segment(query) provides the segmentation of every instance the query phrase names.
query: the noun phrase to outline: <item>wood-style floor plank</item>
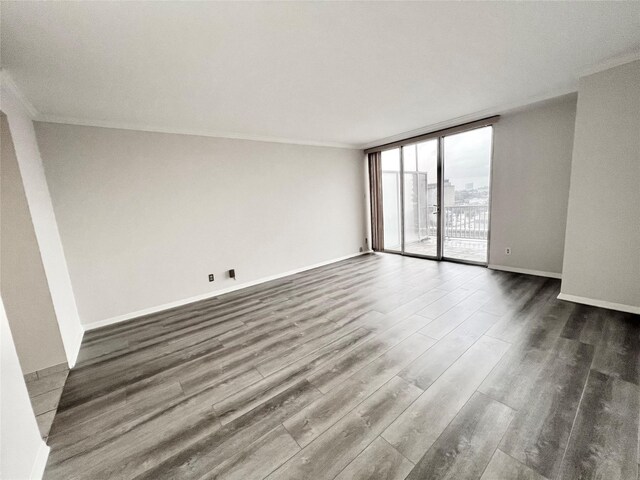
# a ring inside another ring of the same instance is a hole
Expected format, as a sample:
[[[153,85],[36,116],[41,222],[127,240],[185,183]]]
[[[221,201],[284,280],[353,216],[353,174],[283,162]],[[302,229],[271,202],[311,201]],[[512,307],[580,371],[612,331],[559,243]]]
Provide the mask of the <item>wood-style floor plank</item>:
[[[501,321],[495,324],[487,333],[488,336],[512,343],[518,343],[531,330],[531,321],[539,317],[540,312],[551,298],[555,298],[559,292],[559,282],[555,280],[547,279],[544,282],[536,284],[534,288],[527,294],[525,302],[518,302],[513,309],[511,309],[501,317]]]
[[[457,305],[462,301],[474,293],[474,289],[468,289],[463,287],[459,287],[443,296],[434,302],[431,303],[417,313],[422,316],[433,319],[437,318]]]
[[[597,346],[593,365],[593,369],[635,384],[640,386],[640,330],[638,326],[638,320],[640,316],[618,312],[613,312],[608,315],[601,338]]]
[[[489,464],[483,474],[480,480],[550,480],[531,469],[525,465],[519,462],[498,449],[493,456]]]
[[[388,425],[423,392],[419,389],[398,377],[394,378],[350,413],[335,424],[314,441],[305,447],[288,462],[268,477],[269,480],[332,479],[364,450],[384,429]]]
[[[586,305],[576,305],[563,330],[561,336],[567,338],[575,340],[592,345],[598,344],[605,326],[607,317],[606,310]]]
[[[527,348],[512,348],[501,360],[477,390],[517,410],[521,409],[529,401],[532,388],[541,371],[551,360],[555,354],[553,349],[546,350],[529,347]]]
[[[634,384],[591,370],[562,465],[560,478],[568,480],[578,478],[601,478],[609,480],[619,480],[637,477],[638,424],[640,408],[640,388]]]
[[[381,480],[404,480],[414,466],[413,463],[404,457],[392,447],[381,437],[377,437],[370,445],[347,466],[339,475],[334,478],[337,480],[368,480],[372,479]]]
[[[360,345],[347,354],[337,359],[308,376],[309,381],[317,387],[321,392],[326,393],[383,354],[419,330],[430,320],[423,317],[412,316],[373,338],[369,341]]]
[[[436,339],[441,339],[472,315],[490,300],[490,295],[483,291],[477,291],[460,302],[452,308],[436,318],[421,330],[422,333]]]
[[[593,354],[593,347],[573,340],[560,339],[554,356],[542,369],[532,386],[528,400],[517,413],[502,441],[500,447],[504,452],[530,467],[545,477],[553,478],[557,476],[588,374]]]
[[[322,394],[306,381],[301,381],[230,423],[216,430],[201,435],[198,431],[184,430],[181,435],[162,440],[167,444],[180,446],[172,455],[159,462],[154,462],[128,476],[132,478],[152,480],[161,478],[184,479],[197,478],[211,471],[223,462],[235,456],[240,449],[247,447],[278,426],[283,420],[313,401]],[[155,449],[164,449],[160,443],[156,448],[142,453],[138,458],[146,458],[147,455],[155,453]]]
[[[492,457],[515,412],[510,408],[480,393],[475,393],[433,445],[415,466],[406,480],[419,480],[423,479],[438,480],[454,480],[463,478],[469,480],[475,480],[479,479]]]
[[[345,351],[349,351],[356,345],[360,345],[360,341],[363,337],[357,335],[358,331],[354,331],[352,335],[348,335],[330,344],[271,376],[262,379],[237,393],[214,404],[213,407],[219,415],[220,421],[224,424],[228,423],[248,412],[308,376],[317,369]],[[320,371],[325,372],[327,379],[333,378],[331,372],[337,374],[341,373],[339,369],[334,370],[326,368]],[[380,344],[376,341],[375,345]]]
[[[394,377],[402,368],[435,343],[433,339],[418,334],[414,334],[369,364],[350,378],[298,413],[285,421],[284,425],[301,446],[305,446],[322,433],[361,402]]]
[[[496,322],[499,317],[483,312],[477,312],[447,335],[421,356],[401,371],[398,375],[421,389],[425,390],[444,372]]]
[[[557,476],[633,478],[640,460],[638,386],[640,382],[640,317],[557,300],[560,281],[464,265],[379,254],[358,257],[187,305],[86,332],[78,364],[68,375],[48,439],[51,449],[44,479],[203,479],[322,478],[356,479],[459,478],[556,480]]]
[[[483,337],[466,352],[444,373],[405,411],[383,432],[382,437],[411,461],[418,462],[424,453],[430,448],[447,426],[473,394],[480,384],[508,349],[510,345],[497,339]]]
[[[300,448],[284,427],[279,426],[229,459],[219,464],[211,471],[198,478],[203,479],[212,479],[223,478],[229,480],[261,480],[298,452]]]

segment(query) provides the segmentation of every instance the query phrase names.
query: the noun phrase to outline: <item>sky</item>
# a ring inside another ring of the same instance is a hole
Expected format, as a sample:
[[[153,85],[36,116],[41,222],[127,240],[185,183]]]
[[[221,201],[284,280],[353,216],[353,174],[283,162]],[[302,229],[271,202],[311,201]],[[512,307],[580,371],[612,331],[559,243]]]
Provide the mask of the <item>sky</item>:
[[[473,183],[475,188],[488,186],[492,145],[492,127],[486,127],[444,137],[444,176],[459,190],[464,190],[468,183]],[[433,139],[417,144],[406,146],[404,152],[405,171],[413,170],[417,153],[418,167],[423,172],[426,168],[430,184],[437,174],[437,140]],[[382,170],[399,169],[399,149],[382,152]]]
[[[445,137],[444,142],[444,176],[459,190],[464,189],[467,183],[474,182],[474,188],[485,186],[489,184],[490,165],[492,145],[492,131],[491,126]]]

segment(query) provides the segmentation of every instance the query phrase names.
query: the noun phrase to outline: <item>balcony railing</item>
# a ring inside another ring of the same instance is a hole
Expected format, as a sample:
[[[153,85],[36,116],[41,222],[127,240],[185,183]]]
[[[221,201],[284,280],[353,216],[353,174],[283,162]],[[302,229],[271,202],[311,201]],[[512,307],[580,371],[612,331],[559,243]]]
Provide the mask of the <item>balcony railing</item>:
[[[446,206],[443,211],[444,219],[444,238],[450,238],[488,240],[489,220],[489,209],[488,205],[456,205],[454,206]],[[435,224],[431,224],[428,229],[430,237],[437,235]]]

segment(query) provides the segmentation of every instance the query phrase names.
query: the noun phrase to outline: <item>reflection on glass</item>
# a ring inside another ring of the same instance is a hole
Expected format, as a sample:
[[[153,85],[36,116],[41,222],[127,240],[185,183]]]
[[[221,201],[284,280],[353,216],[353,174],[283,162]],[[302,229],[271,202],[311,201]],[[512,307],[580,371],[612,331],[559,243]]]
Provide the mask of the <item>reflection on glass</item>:
[[[437,138],[423,142],[403,147],[404,171],[404,205],[405,239],[405,252],[409,253],[436,257],[437,251]]]
[[[489,224],[490,165],[492,142],[492,126],[444,137],[444,186],[443,224],[444,228],[443,257],[486,263],[487,259],[487,247]]]
[[[400,210],[401,206],[400,199],[400,148],[384,151],[381,154],[383,212],[384,232],[384,249],[392,251],[401,251],[401,221]]]

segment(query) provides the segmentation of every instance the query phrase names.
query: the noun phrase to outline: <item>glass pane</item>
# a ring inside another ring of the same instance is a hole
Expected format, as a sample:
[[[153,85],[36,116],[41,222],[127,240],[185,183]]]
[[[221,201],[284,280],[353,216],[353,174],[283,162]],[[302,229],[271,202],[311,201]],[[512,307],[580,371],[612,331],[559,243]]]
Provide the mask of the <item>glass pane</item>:
[[[412,171],[405,168],[404,179],[404,190],[405,252],[410,253],[435,257],[437,253],[437,146],[438,139],[435,139],[405,147],[403,153],[406,166],[407,152],[413,152],[411,159]]]
[[[400,148],[390,150],[384,151],[381,154],[381,165],[382,171],[391,171],[400,172]]]
[[[443,257],[486,263],[489,222],[490,167],[492,143],[492,127],[487,127],[445,137],[444,142],[444,204],[443,209],[444,229]]]
[[[384,234],[384,250],[401,251],[400,184],[400,148],[381,152],[382,180],[383,214]]]
[[[403,147],[403,154],[404,170],[405,172],[412,171],[416,171],[416,144]]]

